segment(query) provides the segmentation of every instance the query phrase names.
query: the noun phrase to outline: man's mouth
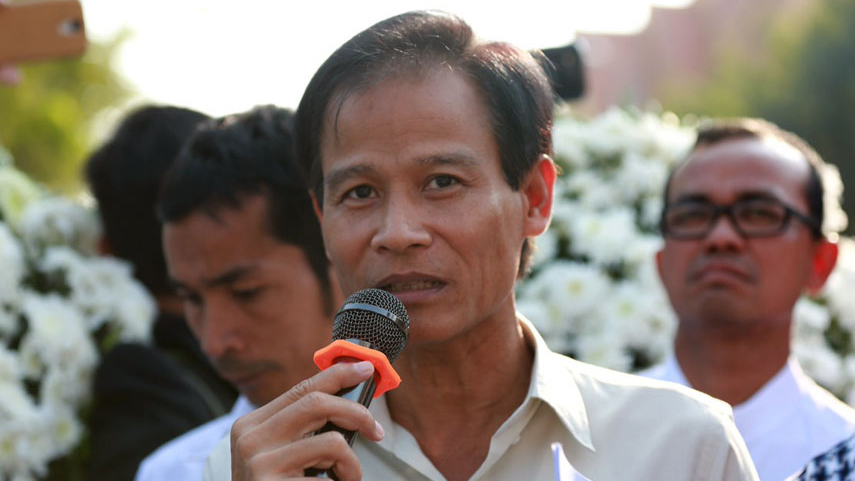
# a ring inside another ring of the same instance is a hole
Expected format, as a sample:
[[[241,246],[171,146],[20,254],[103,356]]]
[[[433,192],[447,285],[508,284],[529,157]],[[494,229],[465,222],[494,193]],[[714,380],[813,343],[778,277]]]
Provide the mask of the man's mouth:
[[[425,280],[421,280],[419,281],[397,282],[387,283],[378,287],[391,293],[400,293],[433,289],[441,286],[443,284],[439,281]]]

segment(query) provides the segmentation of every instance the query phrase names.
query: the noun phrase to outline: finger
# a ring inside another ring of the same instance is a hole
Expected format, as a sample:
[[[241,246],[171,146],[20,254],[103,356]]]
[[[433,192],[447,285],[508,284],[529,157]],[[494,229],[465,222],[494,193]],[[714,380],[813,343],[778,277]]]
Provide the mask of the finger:
[[[231,434],[233,448],[239,446],[239,452],[249,455],[276,449],[280,446],[300,441],[316,432],[329,422],[346,431],[354,431],[371,441],[379,441],[383,436],[382,429],[365,406],[340,397],[316,391],[309,394],[259,424],[247,427],[241,426],[233,427]]]
[[[241,466],[233,465],[233,479],[261,479],[283,477],[305,479],[318,479],[316,478],[303,478],[306,468],[316,468],[322,470],[332,469],[340,481],[359,481],[362,476],[361,468],[358,458],[340,433],[334,432],[328,432],[315,436],[310,437],[297,442],[282,446],[274,450],[258,453]],[[246,477],[247,473],[251,472],[252,476]]]
[[[373,373],[373,365],[369,362],[364,361],[355,363],[338,363],[308,379],[303,381],[265,405],[239,419],[234,426],[249,425],[257,425],[312,392],[320,392],[334,394],[348,387],[352,387],[369,378]]]
[[[329,422],[346,431],[357,431],[363,436],[371,440],[378,441],[383,438],[383,432],[367,407],[355,402],[336,396],[315,392],[304,397],[294,404],[287,411],[281,411],[273,416],[265,423],[276,427],[270,430],[294,435],[293,440],[302,438],[317,431]]]

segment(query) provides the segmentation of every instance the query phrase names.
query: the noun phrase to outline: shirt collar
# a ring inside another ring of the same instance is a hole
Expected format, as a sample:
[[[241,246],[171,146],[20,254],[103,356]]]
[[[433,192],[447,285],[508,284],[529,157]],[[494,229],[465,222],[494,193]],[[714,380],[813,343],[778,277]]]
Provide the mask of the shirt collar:
[[[525,317],[517,313],[526,341],[534,348],[534,359],[531,382],[525,403],[538,398],[550,406],[571,434],[584,446],[591,451],[595,451],[592,441],[589,420],[583,398],[575,380],[573,371],[567,363],[566,357],[550,350],[546,343],[531,323]]]

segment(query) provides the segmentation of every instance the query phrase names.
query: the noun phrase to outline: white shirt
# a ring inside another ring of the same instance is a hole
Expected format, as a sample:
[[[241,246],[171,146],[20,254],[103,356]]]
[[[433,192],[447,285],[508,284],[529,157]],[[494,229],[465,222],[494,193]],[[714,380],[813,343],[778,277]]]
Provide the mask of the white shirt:
[[[240,417],[250,412],[254,409],[252,405],[244,396],[240,396],[229,413],[208,422],[166,443],[145,458],[140,465],[135,477],[135,481],[197,481],[202,480],[205,460],[220,440],[229,434],[232,424]]]
[[[811,459],[855,432],[855,411],[818,385],[804,373],[797,360],[791,356],[786,365],[747,401],[732,408],[736,425],[743,437],[762,481],[781,481],[800,469]],[[673,382],[686,386],[690,386],[675,357],[671,357],[664,363],[639,374],[653,378]]]
[[[550,351],[540,336],[528,322],[522,320],[523,330],[535,353],[531,382],[525,401],[493,435],[487,457],[469,480],[488,481],[553,480],[552,442],[560,442],[570,463],[583,476],[596,481],[655,481],[756,480],[756,475],[743,442],[733,423],[729,406],[704,394],[671,384],[658,382],[584,364]],[[378,444],[358,438],[353,448],[360,460],[365,480],[441,481],[445,479],[421,450],[412,434],[391,419],[385,400],[382,396],[372,403],[369,409],[387,433]],[[226,439],[216,447],[209,458],[205,474],[205,480],[224,481],[230,478],[229,443]]]

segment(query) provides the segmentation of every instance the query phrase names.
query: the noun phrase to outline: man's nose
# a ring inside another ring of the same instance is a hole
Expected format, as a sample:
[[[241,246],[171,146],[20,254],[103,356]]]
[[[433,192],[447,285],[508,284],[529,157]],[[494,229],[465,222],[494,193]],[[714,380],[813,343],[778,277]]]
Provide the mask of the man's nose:
[[[704,242],[707,250],[716,251],[728,251],[739,250],[744,246],[745,238],[738,229],[733,218],[729,215],[724,213],[714,220],[712,227],[704,239]]]
[[[222,302],[214,302],[206,305],[203,313],[202,330],[199,341],[202,349],[209,358],[218,358],[228,353],[241,350],[243,346],[239,333],[239,319],[235,312]]]
[[[371,240],[371,247],[378,250],[385,250],[402,253],[413,247],[427,247],[431,241],[431,235],[425,224],[425,208],[416,200],[401,196],[390,196],[382,209],[378,213],[378,224]]]

